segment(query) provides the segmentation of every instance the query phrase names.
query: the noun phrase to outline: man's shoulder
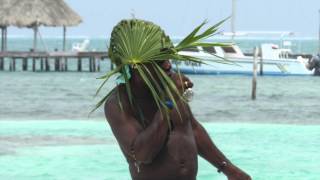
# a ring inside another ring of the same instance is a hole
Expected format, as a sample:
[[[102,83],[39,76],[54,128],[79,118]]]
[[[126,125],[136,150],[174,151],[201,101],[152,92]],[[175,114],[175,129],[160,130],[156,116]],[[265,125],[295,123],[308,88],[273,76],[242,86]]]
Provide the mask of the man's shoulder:
[[[123,96],[124,96],[122,91],[119,90],[117,87],[113,89],[110,95],[106,101],[104,105],[104,108],[105,114],[108,120],[110,120],[114,119],[114,115],[116,114],[118,118],[120,114],[125,114],[127,108],[127,102],[125,101]]]

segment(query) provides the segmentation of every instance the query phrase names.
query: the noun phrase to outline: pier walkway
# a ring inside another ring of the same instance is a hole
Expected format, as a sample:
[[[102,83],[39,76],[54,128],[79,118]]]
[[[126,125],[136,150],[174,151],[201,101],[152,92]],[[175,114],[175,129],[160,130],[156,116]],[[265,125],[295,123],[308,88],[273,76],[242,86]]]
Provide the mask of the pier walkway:
[[[0,71],[16,71],[17,61],[21,61],[21,66],[22,71],[28,71],[29,67],[27,66],[31,65],[31,69],[33,72],[38,71],[69,71],[68,65],[68,61],[77,61],[77,71],[81,72],[85,69],[89,69],[89,72],[95,72],[100,71],[100,61],[104,60],[108,58],[107,52],[106,51],[74,52],[60,52],[56,51],[52,52],[39,51],[35,52],[31,51],[27,52],[15,51],[7,51],[3,52],[0,52]],[[83,68],[83,61],[87,61],[89,62],[84,64],[90,67],[87,68]],[[9,65],[4,64],[9,62]],[[30,64],[29,61],[33,61]],[[55,67],[50,67],[53,65]],[[7,69],[4,67],[8,67]]]

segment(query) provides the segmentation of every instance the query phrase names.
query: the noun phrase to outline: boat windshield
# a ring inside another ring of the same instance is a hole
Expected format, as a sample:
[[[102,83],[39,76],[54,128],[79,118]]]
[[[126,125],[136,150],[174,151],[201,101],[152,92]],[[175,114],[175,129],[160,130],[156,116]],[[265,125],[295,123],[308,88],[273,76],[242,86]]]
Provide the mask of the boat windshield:
[[[203,49],[204,51],[209,53],[212,54],[216,54],[216,51],[214,47],[203,47]]]
[[[199,50],[195,47],[191,48],[182,49],[184,50],[182,51],[193,52],[199,52]]]
[[[236,53],[235,49],[234,48],[230,46],[225,46],[227,47],[222,47],[223,51],[226,53]]]

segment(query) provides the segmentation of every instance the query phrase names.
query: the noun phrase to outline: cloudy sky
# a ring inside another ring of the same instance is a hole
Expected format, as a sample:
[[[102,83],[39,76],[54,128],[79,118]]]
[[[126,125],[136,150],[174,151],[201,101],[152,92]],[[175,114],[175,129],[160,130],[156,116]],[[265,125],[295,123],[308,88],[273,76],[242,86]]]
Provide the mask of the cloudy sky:
[[[114,0],[64,0],[82,17],[84,21],[80,26],[69,29],[68,34],[72,36],[105,37],[109,36],[113,26],[122,19],[129,18],[134,14],[136,18],[146,19],[155,22],[165,29],[168,34],[172,36],[184,36],[205,19],[208,19],[211,24],[231,15],[231,0]],[[320,8],[320,0],[237,0],[236,23],[236,30],[241,31],[291,31],[296,32],[298,36],[311,37],[317,37],[319,26],[319,16],[318,11]],[[62,30],[58,28],[41,28],[42,36],[60,36]],[[32,31],[28,30],[22,30],[14,28],[10,28],[9,35],[17,35],[32,36]],[[223,31],[230,31],[230,21],[223,26]]]

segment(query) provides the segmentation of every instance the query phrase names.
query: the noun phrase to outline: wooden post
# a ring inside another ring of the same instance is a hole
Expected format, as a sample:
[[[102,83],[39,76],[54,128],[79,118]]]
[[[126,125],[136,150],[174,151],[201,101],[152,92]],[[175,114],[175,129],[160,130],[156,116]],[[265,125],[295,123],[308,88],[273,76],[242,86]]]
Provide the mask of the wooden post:
[[[60,71],[59,58],[55,58],[55,64],[54,62],[55,66],[55,71]]]
[[[260,76],[263,76],[263,58],[261,49],[259,49],[260,53],[259,52],[260,56]]]
[[[97,61],[97,71],[100,72],[101,70],[101,66],[100,68],[101,59],[103,58],[98,58]]]
[[[40,66],[42,72],[44,69],[44,61],[42,57],[41,57],[40,62]]]
[[[54,66],[55,64],[54,68],[55,66],[54,70],[56,71],[60,71],[60,61],[58,57],[56,57],[54,61]],[[53,50],[56,52],[59,50],[57,49]]]
[[[45,71],[50,71],[50,66],[48,58],[49,57],[45,57]]]
[[[36,61],[35,57],[32,57],[32,71],[35,72],[36,68]],[[34,52],[34,49],[30,49],[30,52]]]
[[[59,64],[60,68],[59,66],[60,71],[63,71],[61,72],[65,71],[65,64],[63,60],[62,62],[63,58],[59,57]]]
[[[254,49],[253,65],[253,72],[252,87],[252,93],[251,98],[252,100],[256,100],[256,96],[257,80],[257,63],[258,53],[258,49],[256,46]]]
[[[64,71],[68,71],[68,58],[64,58]]]
[[[64,53],[66,50],[66,26],[63,26],[63,48],[62,46]]]
[[[36,51],[37,51],[37,39],[38,29],[38,25],[37,24],[33,27],[34,31],[34,35],[33,50]]]
[[[93,58],[89,57],[89,70],[91,73],[93,69],[92,68],[92,59]]]
[[[35,72],[36,70],[36,60],[34,56],[32,59],[32,71]]]
[[[7,27],[5,26],[6,27],[2,27],[2,33],[3,31],[2,36],[2,46],[1,50],[3,51],[7,51]]]
[[[22,69],[23,71],[27,71],[28,67],[27,61],[28,63],[27,58],[23,58],[22,63]]]
[[[234,41],[234,38],[236,34],[235,29],[236,13],[236,0],[232,0],[232,7],[231,22],[231,27],[232,37],[232,41]]]
[[[318,34],[319,32],[318,37],[319,35],[318,39],[319,37],[318,42],[318,54],[320,57],[320,8],[319,10],[319,30]]]
[[[11,70],[16,71],[16,58],[13,58],[12,61],[13,69]]]
[[[1,27],[1,52],[5,51],[4,50],[4,29],[5,28]],[[4,70],[4,60],[1,56],[0,61],[0,71],[3,70]]]
[[[1,56],[0,61],[0,71],[4,70],[4,60]]]
[[[63,46],[62,49],[64,53],[66,50],[66,26],[63,26]],[[64,64],[62,64],[63,68],[62,66],[63,71],[68,71],[68,59],[66,58],[64,58]]]
[[[6,52],[8,48],[8,44],[7,33],[8,35],[7,31],[7,27],[5,27],[5,40],[4,49]]]
[[[4,32],[4,27],[1,27],[1,50],[3,53],[4,49],[4,37],[5,39],[4,35],[5,37]]]
[[[96,58],[94,57],[92,57],[93,65],[93,72],[96,72]]]
[[[82,58],[80,57],[78,57],[78,67],[77,69],[80,73],[82,70]]]
[[[13,71],[13,60],[11,59],[9,63],[9,71]]]

